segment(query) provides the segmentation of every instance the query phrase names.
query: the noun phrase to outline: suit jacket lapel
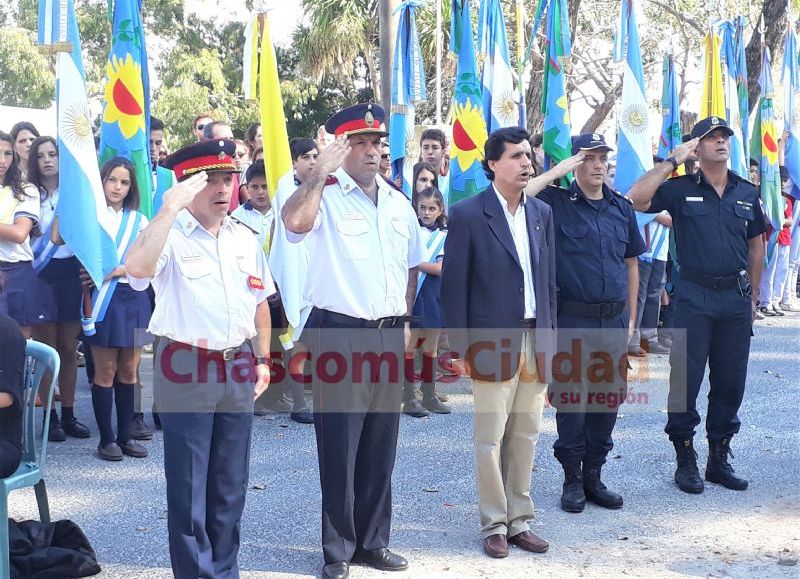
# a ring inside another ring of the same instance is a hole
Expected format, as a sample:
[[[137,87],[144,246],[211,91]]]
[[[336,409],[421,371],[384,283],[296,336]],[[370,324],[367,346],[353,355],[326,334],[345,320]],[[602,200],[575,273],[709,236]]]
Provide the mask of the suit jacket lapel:
[[[530,199],[526,199],[525,207],[526,213],[526,223],[529,240],[531,257],[532,272],[535,277],[539,262],[539,255],[543,244],[539,243],[543,233],[543,225],[541,215],[537,207]]]
[[[502,207],[492,186],[483,192],[484,198],[485,213],[487,213],[489,226],[495,236],[512,257],[520,268],[522,267],[520,262],[507,220]]]

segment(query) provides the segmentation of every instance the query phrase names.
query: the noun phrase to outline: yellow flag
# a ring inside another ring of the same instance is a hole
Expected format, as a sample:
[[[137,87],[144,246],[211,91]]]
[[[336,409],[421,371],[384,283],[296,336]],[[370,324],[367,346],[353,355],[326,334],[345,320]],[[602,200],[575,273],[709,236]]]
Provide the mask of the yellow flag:
[[[261,48],[259,86],[259,103],[263,137],[264,159],[270,198],[274,198],[280,178],[292,172],[292,164],[286,126],[286,121],[280,87],[275,50],[271,39],[268,14],[259,17],[263,25],[261,40]]]
[[[713,32],[709,32],[704,39],[705,55],[705,69],[701,102],[700,119],[716,116],[727,120],[725,103],[721,59],[720,61],[721,38]]]

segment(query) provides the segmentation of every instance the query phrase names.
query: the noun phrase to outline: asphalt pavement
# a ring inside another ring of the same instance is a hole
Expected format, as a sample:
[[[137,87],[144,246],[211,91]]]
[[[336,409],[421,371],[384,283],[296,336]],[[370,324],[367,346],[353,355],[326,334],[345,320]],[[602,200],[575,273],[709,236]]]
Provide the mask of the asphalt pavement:
[[[394,480],[392,548],[410,559],[409,571],[391,574],[353,565],[352,578],[479,578],[666,577],[799,578],[800,545],[800,379],[800,314],[757,322],[752,348],[746,396],[741,412],[742,429],[732,442],[736,472],[750,480],[750,490],[737,493],[709,483],[701,496],[681,493],[671,481],[675,465],[672,447],[664,434],[668,365],[664,355],[635,362],[632,403],[624,405],[615,431],[615,447],[603,472],[606,484],[624,495],[625,506],[616,512],[589,505],[582,514],[568,514],[560,510],[561,469],[551,453],[555,435],[554,409],[545,409],[531,489],[537,512],[533,530],[552,544],[548,554],[534,555],[514,548],[506,560],[491,560],[481,552],[472,442],[472,402],[467,380],[439,387],[450,396],[454,414],[423,419],[402,416]],[[95,458],[97,436],[85,374],[79,369],[77,416],[94,430],[92,439],[50,444],[46,475],[53,519],[72,519],[82,528],[94,546],[103,571],[99,578],[152,579],[170,577],[161,435],[146,444],[151,457],[110,463]],[[242,523],[240,561],[243,579],[318,577],[322,564],[320,541],[320,497],[313,427],[292,422],[286,414],[255,418],[251,457],[250,487]],[[37,518],[32,490],[12,492],[9,507],[13,519]],[[697,437],[702,472],[708,448],[701,435]],[[704,408],[707,383],[699,399]]]

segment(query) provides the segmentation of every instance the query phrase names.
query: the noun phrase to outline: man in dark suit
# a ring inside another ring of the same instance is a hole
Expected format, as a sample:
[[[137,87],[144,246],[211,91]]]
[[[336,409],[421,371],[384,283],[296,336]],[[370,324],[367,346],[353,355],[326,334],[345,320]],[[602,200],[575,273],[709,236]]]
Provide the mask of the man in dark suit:
[[[534,198],[526,199],[523,191],[533,173],[531,148],[527,131],[513,126],[493,132],[485,144],[484,170],[493,184],[481,193],[451,207],[442,278],[443,311],[452,346],[461,356],[472,379],[475,406],[474,431],[481,524],[485,553],[496,558],[508,556],[508,542],[530,552],[545,552],[549,544],[532,533],[528,527],[535,514],[530,496],[531,473],[546,391],[544,367],[549,367],[554,345],[554,322],[556,314],[554,229],[550,207]]]

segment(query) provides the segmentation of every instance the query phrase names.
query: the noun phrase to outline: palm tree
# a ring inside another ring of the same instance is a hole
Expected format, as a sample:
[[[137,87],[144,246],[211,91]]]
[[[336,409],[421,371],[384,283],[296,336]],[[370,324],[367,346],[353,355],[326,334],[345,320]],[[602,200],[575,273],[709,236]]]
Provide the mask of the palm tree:
[[[368,68],[369,80],[375,93],[375,99],[379,100],[379,78],[376,63],[376,56],[378,48],[378,37],[377,0],[303,0],[306,25],[295,31],[294,40],[298,47],[302,66],[317,83],[325,76],[332,76],[339,80],[341,86],[349,88],[352,84],[354,73],[354,63],[358,57],[362,57]]]

